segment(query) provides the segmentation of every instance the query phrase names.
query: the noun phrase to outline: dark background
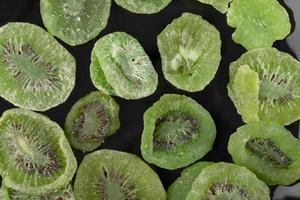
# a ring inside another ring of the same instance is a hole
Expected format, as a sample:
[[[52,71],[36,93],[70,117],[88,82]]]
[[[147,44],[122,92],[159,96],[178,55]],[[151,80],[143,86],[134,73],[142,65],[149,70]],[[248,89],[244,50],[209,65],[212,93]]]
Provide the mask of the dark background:
[[[129,152],[141,156],[140,151],[140,143],[143,126],[143,114],[147,108],[151,106],[163,93],[173,93],[184,94],[193,98],[206,108],[211,114],[217,126],[217,137],[212,151],[200,160],[215,161],[223,161],[232,162],[231,158],[227,151],[227,145],[230,134],[243,124],[241,118],[237,113],[232,103],[227,94],[226,86],[229,81],[228,68],[230,63],[240,57],[246,50],[241,46],[232,42],[231,35],[234,30],[227,25],[226,16],[218,12],[210,6],[200,3],[195,0],[174,0],[169,6],[158,14],[150,15],[139,15],[131,13],[119,7],[113,1],[111,13],[107,27],[97,38],[81,46],[72,47],[60,41],[76,58],[77,62],[77,76],[76,85],[69,99],[63,104],[62,104],[43,113],[64,127],[65,118],[72,105],[79,99],[92,91],[96,90],[91,81],[89,74],[90,56],[93,46],[97,39],[109,33],[117,31],[123,31],[128,33],[137,38],[143,46],[150,57],[159,75],[159,85],[157,90],[152,96],[139,100],[130,101],[115,97],[121,108],[120,113],[121,127],[115,135],[107,139],[100,149],[106,148]],[[156,36],[175,18],[180,16],[183,12],[190,12],[201,15],[212,24],[220,31],[222,39],[222,60],[215,78],[212,81],[202,92],[190,93],[178,90],[165,80],[161,70],[160,58],[156,42]],[[44,28],[39,11],[39,0],[0,0],[0,26],[12,21],[25,22],[36,24]],[[290,15],[293,26],[292,34],[289,38],[295,38],[300,42],[300,33],[295,31],[296,23],[300,23],[300,18],[294,19],[293,15],[297,12],[300,12],[300,1],[294,0],[286,0],[290,8],[281,1],[281,2],[287,9]],[[180,175],[181,169],[170,171],[150,165],[159,175],[166,189]],[[278,196],[273,199],[300,199],[300,188],[299,184],[291,188],[282,187],[274,193]],[[279,50],[287,52],[291,54],[295,57],[300,55],[300,51],[298,52],[292,51],[288,44],[296,44],[290,39],[283,41],[279,41],[274,44]],[[10,108],[13,108],[13,105],[0,98],[0,113]],[[298,121],[286,127],[297,137],[298,125]],[[80,163],[84,155],[81,151],[74,150],[79,163]],[[277,187],[271,187],[272,194]],[[283,193],[288,193],[289,196],[283,197]],[[297,190],[293,193],[291,190]]]

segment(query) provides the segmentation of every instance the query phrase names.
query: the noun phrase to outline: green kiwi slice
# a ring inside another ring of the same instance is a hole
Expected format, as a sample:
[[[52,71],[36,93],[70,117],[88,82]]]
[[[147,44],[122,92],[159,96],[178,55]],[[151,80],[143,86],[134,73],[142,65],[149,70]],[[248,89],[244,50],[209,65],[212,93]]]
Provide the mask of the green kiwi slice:
[[[70,182],[77,168],[77,162],[62,129],[57,124],[41,114],[36,113],[19,108],[5,111],[0,120],[0,173],[3,179],[3,183],[8,187],[23,193],[30,194],[49,193],[64,187]]]
[[[208,152],[211,150],[216,136],[216,128],[213,120],[208,111],[207,111],[193,99],[183,95],[169,94],[165,94],[144,113],[144,129],[142,134],[141,151],[144,158],[147,162],[152,163],[160,167],[168,169],[174,169],[187,166],[188,165],[203,157]]]
[[[288,130],[276,123],[272,122],[253,122],[238,128],[236,132],[230,138],[228,146],[228,150],[233,158],[234,162],[245,166],[256,174],[261,179],[269,185],[274,185],[279,184],[284,185],[288,185],[300,179],[300,143]]]
[[[234,41],[244,46],[247,50],[265,47],[271,47],[276,40],[282,40],[290,33],[291,29],[291,25],[288,13],[282,5],[276,0],[233,0],[227,13],[227,22],[229,26],[236,28],[236,30],[233,34],[232,37]]]
[[[119,118],[119,107],[117,103],[109,96],[101,92],[91,92],[91,93],[80,99],[71,109],[67,116],[65,124],[65,133],[71,145],[75,148],[84,151],[91,151],[99,147],[104,141],[104,139],[112,135],[116,132],[120,125]]]
[[[192,185],[195,180],[204,168],[214,163],[210,162],[199,162],[183,170],[180,177],[176,179],[176,181],[172,183],[172,185],[168,188],[167,195],[167,199],[170,200],[186,200],[186,198],[188,194],[192,187]]]
[[[189,13],[183,13],[182,16],[176,19],[170,24],[158,35],[157,40],[159,50],[162,62],[162,68],[165,78],[176,87],[185,91],[194,92],[202,90],[214,77],[217,71],[221,58],[221,41],[219,32],[215,27],[204,20],[201,16]]]
[[[244,167],[238,165],[227,163],[222,162],[215,164],[211,165],[203,169],[203,170],[192,184],[192,188],[187,197],[186,200],[197,200],[201,199],[210,200],[270,200],[269,189],[266,184],[257,178],[251,171]]]
[[[69,96],[75,84],[75,77],[76,65],[75,60],[71,54],[65,49],[51,36],[45,31],[36,25],[25,23],[15,23],[6,24],[0,28],[0,96],[16,106],[32,110],[40,111],[44,111],[63,103]]]
[[[140,199],[151,200],[166,200],[166,193],[158,176],[148,165],[137,156],[132,154],[111,150],[99,150],[85,156],[77,172],[74,189],[76,200],[93,200],[97,199],[114,200],[136,200]]]
[[[259,105],[258,116],[259,120],[275,121],[281,124],[289,124],[299,119],[300,115],[300,63],[289,54],[281,52],[274,48],[262,48],[260,49],[251,50],[242,55],[239,59],[230,65],[230,81],[228,85],[228,93],[240,114],[243,114],[243,118],[247,121],[248,115],[254,116],[255,109],[257,111],[256,99],[257,87],[258,83],[259,91],[258,95]],[[249,67],[244,75],[241,75],[241,66],[248,65]],[[242,106],[245,106],[246,102],[249,102],[249,95],[254,101],[250,104],[246,105],[247,109],[244,109],[244,114],[242,111]],[[235,82],[235,79],[239,79],[238,76],[244,76],[244,86],[240,85],[243,78],[239,78],[241,79],[240,83]],[[250,92],[248,93],[244,90],[248,88]],[[256,77],[258,74],[259,80]]]
[[[83,1],[73,0],[40,0],[40,9],[43,22],[46,27],[51,34],[59,38],[68,44],[74,46],[86,43],[94,38],[106,27],[110,13],[111,4],[111,0],[87,0]]]
[[[229,3],[233,0],[197,0],[200,2],[211,5],[212,6],[220,12],[224,14],[225,13],[226,13],[229,7]]]
[[[90,73],[92,81],[96,88],[107,94],[121,97],[125,99],[139,99],[153,94],[156,89],[158,82],[158,76],[152,64],[150,59],[138,41],[127,33],[121,32],[115,32],[105,36],[97,41],[93,49],[91,58],[92,62],[90,68]]]
[[[3,185],[2,185],[0,193],[2,192],[3,198],[2,196],[1,200],[75,200],[75,197],[71,185],[69,185],[63,189],[58,190],[52,193],[46,194],[30,195],[21,193],[15,190],[9,188]],[[0,196],[1,198],[1,194]]]
[[[167,6],[172,0],[115,0],[116,3],[123,8],[133,13],[140,14],[154,14],[159,12]]]

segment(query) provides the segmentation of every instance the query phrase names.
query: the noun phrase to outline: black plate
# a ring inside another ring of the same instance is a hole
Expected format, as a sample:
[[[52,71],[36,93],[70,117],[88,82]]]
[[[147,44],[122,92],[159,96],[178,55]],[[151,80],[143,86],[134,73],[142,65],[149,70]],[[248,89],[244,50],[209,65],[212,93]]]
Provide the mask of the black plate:
[[[80,98],[92,91],[96,90],[92,84],[89,75],[90,54],[96,40],[109,33],[116,31],[124,31],[136,37],[141,43],[152,60],[159,75],[159,86],[156,92],[151,96],[141,100],[131,101],[115,98],[121,107],[121,127],[117,134],[107,140],[100,148],[106,148],[129,152],[140,155],[140,146],[141,134],[143,127],[143,113],[150,106],[164,93],[175,93],[184,94],[195,99],[201,104],[210,112],[214,119],[217,127],[218,134],[212,151],[200,160],[216,161],[214,162],[223,161],[232,162],[231,158],[227,151],[227,144],[230,134],[243,124],[232,103],[227,94],[226,86],[228,82],[228,67],[230,63],[238,58],[246,50],[241,46],[232,41],[231,36],[233,29],[228,27],[226,23],[226,17],[209,6],[200,3],[195,0],[174,0],[171,4],[160,13],[153,15],[137,15],[126,11],[113,3],[111,14],[107,28],[95,39],[84,45],[73,47],[67,45],[60,41],[77,59],[77,79],[75,88],[70,97],[65,103],[50,110],[44,113],[63,127],[65,118],[72,105]],[[156,43],[156,37],[164,28],[168,24],[175,18],[180,16],[182,12],[190,12],[198,14],[214,25],[221,33],[223,43],[222,50],[222,60],[217,74],[213,81],[202,92],[189,93],[178,90],[165,80],[161,71],[160,58]],[[8,22],[14,21],[31,22],[44,28],[39,11],[39,1],[35,0],[0,0],[0,24],[1,26]],[[287,52],[294,56],[300,58],[300,23],[300,0],[286,0],[286,6],[282,0],[281,2],[287,9],[293,22],[293,33],[284,41],[279,41],[274,44],[279,50]],[[274,199],[300,199],[300,185],[294,184],[294,187],[280,187],[276,190]],[[180,174],[181,170],[168,171],[151,165],[159,175],[166,189]],[[14,106],[0,98],[0,113]],[[286,127],[297,137],[298,121]],[[84,154],[78,151],[74,150],[79,164]],[[272,195],[276,188],[272,187]]]

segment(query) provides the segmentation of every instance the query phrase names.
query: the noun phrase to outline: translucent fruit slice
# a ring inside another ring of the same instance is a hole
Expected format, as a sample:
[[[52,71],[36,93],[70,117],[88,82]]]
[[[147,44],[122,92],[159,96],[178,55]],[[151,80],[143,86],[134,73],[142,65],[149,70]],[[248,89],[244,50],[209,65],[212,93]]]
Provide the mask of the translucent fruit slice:
[[[201,16],[189,13],[184,13],[181,17],[177,18],[160,33],[157,38],[159,50],[162,61],[162,68],[165,78],[172,84],[178,88],[184,90],[191,92],[201,91],[214,77],[217,71],[221,57],[221,42],[220,35],[217,29],[202,18]]]
[[[212,162],[199,162],[183,170],[180,177],[176,179],[176,181],[168,188],[167,197],[168,200],[186,200],[186,198],[188,194],[192,187],[192,185],[195,180],[199,175],[204,168],[213,164]]]
[[[229,3],[233,0],[197,0],[203,3],[211,5],[220,12],[224,14],[225,13],[226,13],[229,7]]]
[[[244,107],[240,105],[240,102],[247,102],[252,94],[253,92],[253,100],[255,99],[256,87],[257,82],[255,72],[258,74],[259,80],[259,93],[258,97],[259,101],[259,109],[258,114],[259,120],[264,120],[275,121],[281,124],[289,124],[299,119],[300,117],[300,63],[290,55],[279,51],[274,48],[262,48],[260,49],[252,50],[245,53],[236,61],[230,64],[230,80],[228,87],[229,95],[235,104],[240,114],[243,114],[243,116],[246,121],[249,116],[254,116],[255,107],[252,107],[248,102],[248,106]],[[248,77],[244,84],[249,90],[249,94],[244,89],[242,92],[242,85],[235,84],[235,80],[241,75],[239,68],[244,65],[248,65],[251,70],[247,70],[251,75],[247,75]],[[254,106],[257,103],[252,102]],[[249,110],[251,106],[253,110]],[[240,112],[244,109],[244,113]]]
[[[83,44],[93,39],[106,27],[110,13],[111,4],[111,0],[46,0],[40,0],[40,6],[43,22],[46,27],[51,34],[59,38],[68,44],[73,46]]]
[[[31,194],[48,193],[65,187],[71,180],[76,170],[77,166],[76,160],[62,129],[54,122],[43,115],[21,109],[12,109],[4,112],[0,120],[0,172],[3,179],[3,183],[8,187],[18,191],[22,193]]]
[[[67,116],[65,124],[65,133],[70,143],[74,148],[79,149],[83,151],[91,151],[99,147],[104,141],[104,139],[112,135],[116,132],[120,125],[119,118],[119,107],[117,103],[109,96],[100,92],[93,92],[80,99],[71,109]]]
[[[116,32],[105,36],[97,41],[93,50],[91,58],[92,62],[90,68],[91,79],[96,88],[107,94],[121,97],[127,99],[139,99],[153,94],[156,89],[158,82],[158,77],[149,57],[136,39],[129,35],[123,32]]]
[[[254,71],[247,65],[242,65],[244,66],[239,67],[237,73],[236,73],[234,82],[232,86],[232,92],[229,88],[228,92],[234,97],[233,99],[235,104],[238,109],[238,111],[241,115],[243,117],[243,121],[247,123],[253,121],[258,121],[259,119],[258,115],[259,109],[259,78],[258,73]]]
[[[160,12],[163,9],[173,0],[115,0],[116,3],[123,8],[131,12],[139,14],[152,14]]]
[[[201,199],[214,200],[234,200],[270,200],[269,189],[266,184],[258,179],[251,171],[244,167],[238,165],[227,163],[217,163],[204,168],[200,175],[196,179],[192,185],[192,188],[187,197],[186,200],[197,200]]]
[[[52,193],[47,194],[31,195],[21,193],[11,189],[3,185],[2,185],[0,193],[4,196],[0,199],[3,200],[75,200],[75,197],[71,185],[69,185],[65,188]],[[1,198],[1,194],[0,195]]]
[[[144,113],[144,128],[142,136],[141,151],[145,160],[160,167],[168,169],[174,169],[186,166],[203,157],[208,152],[211,150],[216,136],[216,130],[214,122],[209,113],[199,104],[194,100],[185,96],[173,94],[166,94],[161,97],[159,101],[158,101]]]
[[[243,165],[255,173],[258,177],[269,185],[275,185],[279,184],[284,185],[288,185],[300,179],[300,142],[286,129],[276,123],[270,122],[256,122],[254,123],[250,123],[239,128],[230,138],[228,146],[228,151],[232,156],[235,163]]]
[[[44,111],[63,103],[69,96],[75,84],[75,77],[76,65],[75,60],[69,52],[65,49],[52,37],[45,31],[36,25],[25,23],[10,23],[0,28],[0,96],[16,106],[32,110]]]
[[[166,200],[166,194],[162,184],[157,174],[144,162],[137,156],[132,154],[111,150],[100,150],[85,156],[77,172],[74,189],[76,200],[93,200],[97,199],[120,200],[130,199],[134,200],[139,199],[152,200],[150,199],[161,200]]]
[[[283,39],[290,33],[291,29],[291,25],[288,14],[284,7],[276,0],[234,0],[230,5],[230,7],[227,13],[227,22],[229,26],[237,28],[232,37],[234,41],[244,46],[248,50],[258,48],[267,47],[271,47],[274,41]]]

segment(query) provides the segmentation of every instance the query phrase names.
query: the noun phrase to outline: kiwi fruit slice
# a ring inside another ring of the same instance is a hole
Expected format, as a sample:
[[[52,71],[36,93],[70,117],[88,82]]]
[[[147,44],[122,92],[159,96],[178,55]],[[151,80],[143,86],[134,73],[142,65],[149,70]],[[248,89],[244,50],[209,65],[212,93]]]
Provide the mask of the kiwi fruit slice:
[[[71,109],[67,116],[65,124],[65,133],[71,145],[75,148],[84,151],[91,151],[99,147],[104,141],[104,139],[112,135],[116,132],[120,125],[119,118],[119,107],[117,103],[109,96],[101,92],[92,92],[79,100]]]
[[[212,6],[220,12],[224,14],[225,13],[226,13],[229,7],[229,3],[233,0],[198,0],[199,2],[211,5]]]
[[[0,173],[3,179],[3,183],[8,187],[23,193],[30,194],[38,194],[42,191],[44,193],[49,193],[64,187],[70,182],[77,168],[77,162],[62,129],[57,124],[41,114],[36,113],[18,108],[5,111],[0,119]]]
[[[41,28],[35,25],[27,23],[19,23],[15,22],[6,24],[0,28],[0,96],[18,107],[39,111],[45,111],[62,103],[67,99],[75,85],[75,77],[76,65],[75,60],[72,55],[51,36]]]
[[[163,9],[173,0],[115,0],[116,3],[123,8],[133,13],[140,14],[152,14],[160,12]]]
[[[230,138],[228,146],[228,150],[232,157],[235,163],[245,166],[256,174],[258,177],[269,185],[289,185],[300,179],[300,142],[287,130],[279,124],[272,122],[252,122],[237,129],[237,130]]]
[[[0,192],[4,196],[0,199],[3,200],[75,200],[75,197],[71,185],[69,185],[63,189],[58,190],[52,193],[46,194],[30,195],[21,193],[15,190],[9,188],[3,185],[2,184],[1,190]],[[1,194],[0,193],[0,198],[1,196]]]
[[[168,189],[167,194],[167,199],[170,200],[186,200],[187,195],[191,189],[192,188],[192,184],[198,176],[203,169],[208,166],[214,163],[210,162],[198,162],[198,163],[191,165],[193,166],[188,167],[182,171],[181,176],[178,178],[176,180]]]
[[[117,96],[126,99],[139,99],[153,94],[157,87],[158,83],[158,76],[152,64],[150,59],[138,41],[127,33],[121,32],[115,32],[105,36],[97,41],[93,49],[91,58],[92,62],[90,68],[91,79],[96,88],[107,94]]]
[[[63,41],[68,44],[74,46],[86,43],[94,38],[106,27],[110,13],[111,4],[111,0],[88,0],[84,1],[72,0],[40,0],[40,10],[43,22],[49,32]]]
[[[246,115],[254,116],[254,112],[257,108],[256,102],[247,105],[247,109],[242,108],[241,104],[245,106],[245,102],[248,102],[247,98],[252,95],[253,102],[255,98],[257,88],[256,84],[258,84],[259,90],[258,97],[259,103],[258,118],[262,121],[274,121],[286,125],[292,123],[300,118],[300,63],[289,54],[281,52],[274,48],[261,48],[259,49],[251,50],[242,55],[239,59],[230,65],[230,81],[228,85],[228,93],[240,113],[243,114],[242,109],[247,113],[252,108],[253,110]],[[241,71],[240,66],[247,65],[249,66],[244,75],[241,75]],[[237,84],[241,84],[242,80],[238,83],[234,81],[239,78],[237,76],[244,76],[244,86]],[[245,91],[246,87],[250,91],[249,94]],[[259,80],[257,81],[255,76],[259,76]]]
[[[158,176],[148,165],[137,156],[132,154],[113,150],[105,150],[99,150],[85,156],[78,170],[75,181],[74,190],[76,200],[93,200],[97,199],[114,200],[136,200],[140,199],[149,200],[166,200],[166,193]]]
[[[276,40],[282,40],[290,33],[291,29],[291,25],[288,13],[278,0],[233,0],[227,13],[227,21],[228,25],[236,29],[232,36],[233,40],[238,43],[244,46],[247,50],[265,47],[271,47]]]
[[[142,135],[141,150],[143,158],[148,162],[156,165],[162,168],[170,169],[171,170],[186,166],[203,157],[208,152],[211,150],[216,136],[216,128],[213,120],[208,111],[207,111],[193,99],[183,95],[171,94],[165,94],[144,113],[144,129]]]
[[[157,40],[159,51],[161,56],[163,73],[166,79],[177,88],[191,92],[201,91],[214,77],[217,71],[221,58],[221,44],[220,33],[215,27],[204,20],[201,16],[190,13],[183,13],[182,16],[176,19],[170,24],[158,35]]]
[[[266,184],[257,178],[251,171],[244,167],[238,165],[227,163],[222,162],[215,164],[211,165],[203,169],[203,170],[192,184],[192,188],[187,197],[186,200],[197,200],[201,199],[210,200],[270,200],[269,189]]]

